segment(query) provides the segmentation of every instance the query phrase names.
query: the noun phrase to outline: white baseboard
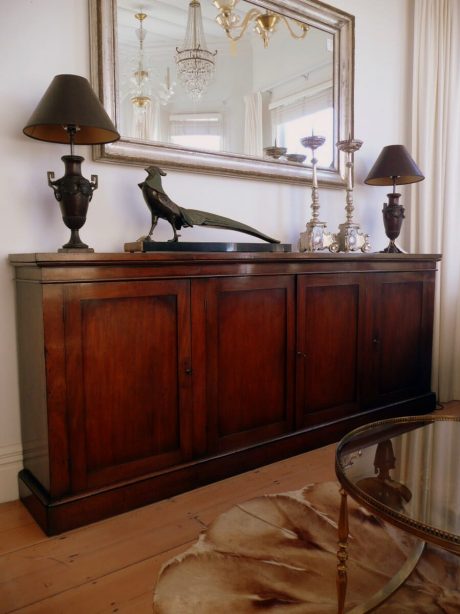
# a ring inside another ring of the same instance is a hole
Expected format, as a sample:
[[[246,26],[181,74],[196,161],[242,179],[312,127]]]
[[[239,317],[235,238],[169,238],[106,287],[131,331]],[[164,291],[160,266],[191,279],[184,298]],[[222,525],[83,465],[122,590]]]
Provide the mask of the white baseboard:
[[[23,452],[21,444],[13,444],[0,446],[0,503],[15,500],[19,498],[17,474],[23,467]]]

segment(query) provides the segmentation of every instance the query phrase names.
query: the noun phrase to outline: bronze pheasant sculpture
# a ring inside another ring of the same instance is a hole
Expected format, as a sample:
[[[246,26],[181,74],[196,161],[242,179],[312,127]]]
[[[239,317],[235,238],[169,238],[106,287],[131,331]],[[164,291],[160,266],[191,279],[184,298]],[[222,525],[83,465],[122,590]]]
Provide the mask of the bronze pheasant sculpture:
[[[187,209],[178,205],[170,199],[163,189],[161,177],[168,174],[156,166],[149,166],[146,170],[148,174],[147,180],[139,184],[146,203],[151,213],[152,221],[148,235],[141,239],[146,240],[151,240],[151,236],[160,218],[166,220],[171,225],[174,235],[170,241],[177,242],[179,236],[176,231],[184,227],[191,227],[199,225],[238,231],[254,236],[271,243],[279,243],[279,241],[266,235],[254,228],[231,219],[211,213],[198,210]]]

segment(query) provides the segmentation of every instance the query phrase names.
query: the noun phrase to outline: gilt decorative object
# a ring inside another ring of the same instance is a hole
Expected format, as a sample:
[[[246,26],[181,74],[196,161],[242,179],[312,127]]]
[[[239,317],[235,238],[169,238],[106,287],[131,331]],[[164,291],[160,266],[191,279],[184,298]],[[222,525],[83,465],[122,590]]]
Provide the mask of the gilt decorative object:
[[[280,244],[278,240],[268,236],[254,228],[231,219],[208,212],[181,207],[171,200],[164,190],[162,184],[162,177],[168,174],[156,166],[151,166],[146,169],[148,174],[147,179],[138,185],[142,192],[145,201],[151,213],[151,224],[148,234],[140,238],[137,242],[146,242],[153,241],[151,237],[159,219],[164,219],[170,224],[173,231],[173,238],[169,241],[177,244],[179,237],[177,230],[198,225],[237,231],[259,238],[269,243]],[[126,244],[125,249],[131,250],[132,244]]]
[[[81,173],[81,164],[85,158],[74,154],[74,144],[96,144],[109,143],[119,139],[119,134],[85,77],[69,74],[56,75],[23,130],[24,134],[32,138],[49,142],[70,144],[70,155],[66,155],[61,158],[65,166],[65,176],[54,181],[54,172],[48,171],[48,185],[53,189],[56,199],[59,203],[64,223],[71,231],[70,240],[58,251],[95,251],[80,240],[79,231],[85,222],[89,203],[92,198],[93,191],[98,187],[97,175],[91,175],[91,182],[84,178]]]
[[[143,27],[143,23],[147,16],[143,11],[139,11],[134,15],[135,19],[140,23],[136,33],[139,43],[139,47],[136,68],[131,79],[132,88],[131,95],[131,102],[135,108],[144,112],[151,102],[150,87],[150,79],[149,70],[145,67],[144,56],[144,44],[146,33]]]
[[[306,225],[306,231],[300,234],[298,247],[301,252],[308,252],[321,251],[327,249],[331,252],[338,251],[337,237],[326,230],[327,226],[325,222],[320,221],[319,216],[320,206],[319,202],[317,172],[317,164],[318,160],[315,156],[315,150],[325,143],[325,136],[312,135],[301,139],[301,145],[312,150],[312,200],[311,205],[312,215],[310,220]]]
[[[268,47],[271,37],[274,34],[279,23],[284,23],[289,32],[290,36],[294,39],[304,39],[308,32],[311,26],[294,19],[289,19],[282,15],[269,10],[262,11],[256,8],[250,9],[242,19],[234,10],[240,0],[213,0],[213,4],[219,11],[216,17],[216,21],[223,29],[229,39],[233,42],[240,40],[251,23],[253,24],[253,31],[259,35],[263,42],[265,48]]]
[[[396,193],[396,185],[403,185],[422,181],[424,176],[407,150],[403,145],[391,145],[384,147],[365,180],[365,184],[381,186],[393,185],[393,192],[388,194],[389,203],[384,203],[382,211],[386,235],[390,240],[389,245],[382,251],[386,253],[399,253],[403,251],[394,243],[400,233],[405,211],[403,205],[399,204],[400,193]]]
[[[356,251],[369,252],[371,248],[369,240],[369,235],[362,232],[358,223],[353,220],[354,207],[353,200],[353,156],[354,152],[358,151],[362,145],[362,141],[357,139],[353,139],[350,134],[349,139],[340,141],[337,144],[338,149],[345,152],[347,156],[346,167],[346,220],[343,224],[339,225],[339,231],[337,237],[339,247],[338,251],[343,252],[351,252]]]

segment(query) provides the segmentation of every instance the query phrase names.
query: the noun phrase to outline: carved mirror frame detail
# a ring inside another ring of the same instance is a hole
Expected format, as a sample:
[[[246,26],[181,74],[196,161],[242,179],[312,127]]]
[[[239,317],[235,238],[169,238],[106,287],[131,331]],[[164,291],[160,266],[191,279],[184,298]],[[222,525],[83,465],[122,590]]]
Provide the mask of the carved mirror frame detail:
[[[303,165],[246,156],[242,154],[199,151],[166,143],[150,143],[123,137],[119,141],[93,147],[93,160],[135,165],[156,164],[167,170],[179,170],[243,178],[303,184],[311,183],[312,169]],[[316,0],[250,0],[253,4],[285,15],[318,28],[330,34],[334,42],[333,67],[334,132],[336,142],[353,136],[354,50],[354,16]],[[91,82],[107,112],[116,125],[119,105],[117,81],[116,0],[89,0],[91,58]],[[318,178],[322,185],[340,189],[345,184],[341,171],[344,167],[344,157],[334,146],[334,161],[331,169],[318,168]]]

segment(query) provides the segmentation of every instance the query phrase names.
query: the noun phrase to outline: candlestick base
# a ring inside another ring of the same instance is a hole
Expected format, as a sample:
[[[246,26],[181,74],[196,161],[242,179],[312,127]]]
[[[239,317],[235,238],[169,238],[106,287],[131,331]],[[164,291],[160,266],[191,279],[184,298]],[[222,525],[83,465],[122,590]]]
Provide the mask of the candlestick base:
[[[364,233],[360,229],[359,224],[346,222],[339,225],[339,231],[336,236],[339,252],[349,252],[360,251],[364,253],[371,251],[371,246],[369,240],[369,235]]]
[[[339,247],[336,235],[327,231],[326,230],[326,223],[317,221],[315,222],[311,221],[307,223],[305,232],[300,233],[298,245],[300,252],[311,252],[327,250],[331,252],[337,252]]]

